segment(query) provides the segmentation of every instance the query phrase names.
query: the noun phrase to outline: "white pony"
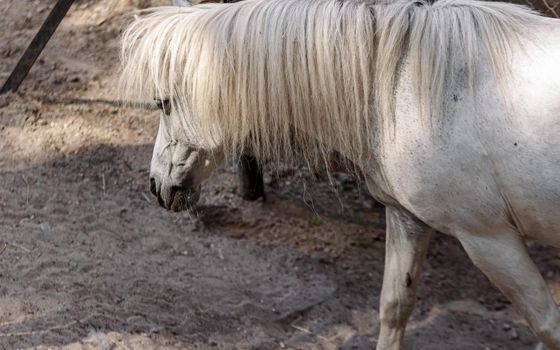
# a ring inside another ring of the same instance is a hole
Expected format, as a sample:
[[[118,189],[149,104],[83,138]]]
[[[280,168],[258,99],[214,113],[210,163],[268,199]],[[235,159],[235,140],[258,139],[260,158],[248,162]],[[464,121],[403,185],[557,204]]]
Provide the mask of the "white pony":
[[[509,297],[536,335],[549,349],[560,349],[560,313],[542,277],[525,250],[524,238],[560,246],[560,21],[542,18],[524,7],[509,4],[461,0],[442,0],[431,4],[421,1],[372,2],[363,0],[252,0],[226,5],[204,5],[184,8],[166,7],[148,10],[123,34],[123,90],[131,96],[158,100],[163,110],[151,168],[151,188],[163,206],[176,211],[191,207],[199,197],[201,184],[226,156],[239,155],[248,148],[261,160],[290,159],[298,153],[312,166],[321,166],[333,149],[345,156],[366,181],[373,196],[387,206],[386,266],[380,305],[381,327],[377,349],[401,349],[406,323],[413,308],[421,267],[433,230],[440,231],[458,238],[474,263]]]

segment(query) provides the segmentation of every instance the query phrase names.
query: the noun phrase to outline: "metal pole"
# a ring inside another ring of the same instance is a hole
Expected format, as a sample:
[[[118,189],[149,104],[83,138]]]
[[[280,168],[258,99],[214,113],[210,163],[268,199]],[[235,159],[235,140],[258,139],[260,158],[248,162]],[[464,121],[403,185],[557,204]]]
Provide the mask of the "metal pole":
[[[23,81],[39,56],[63,19],[74,1],[75,0],[59,0],[51,11],[44,23],[18,62],[18,63],[0,90],[0,94],[3,94],[9,91],[16,91]]]

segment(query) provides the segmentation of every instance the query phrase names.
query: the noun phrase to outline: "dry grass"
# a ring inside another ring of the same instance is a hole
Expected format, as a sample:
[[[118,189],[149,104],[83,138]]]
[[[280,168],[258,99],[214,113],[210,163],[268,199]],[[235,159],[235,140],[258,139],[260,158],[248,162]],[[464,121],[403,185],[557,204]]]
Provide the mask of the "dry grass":
[[[538,10],[542,13],[548,16],[560,18],[560,0],[512,0],[512,2],[522,4],[526,4]]]
[[[560,0],[511,0],[511,2],[521,4],[525,4],[530,6],[538,10],[542,13],[548,16],[560,18]],[[191,3],[196,4],[204,2],[223,2],[219,0],[189,0]]]
[[[511,2],[521,4],[525,4],[530,6],[538,10],[542,13],[548,16],[560,18],[560,0],[511,0]],[[191,3],[196,4],[204,2],[223,2],[219,0],[189,0]]]

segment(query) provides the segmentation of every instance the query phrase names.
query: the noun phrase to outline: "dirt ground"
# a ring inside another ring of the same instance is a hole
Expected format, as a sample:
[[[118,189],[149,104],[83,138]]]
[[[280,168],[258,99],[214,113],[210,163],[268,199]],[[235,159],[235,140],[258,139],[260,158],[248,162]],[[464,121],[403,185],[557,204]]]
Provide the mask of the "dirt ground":
[[[203,191],[199,216],[169,213],[158,207],[147,189],[149,161],[157,123],[157,112],[117,107],[115,86],[118,64],[118,36],[133,7],[150,5],[150,1],[91,0],[77,2],[18,93],[0,97],[0,349],[372,349],[378,330],[377,313],[384,258],[384,215],[360,186],[345,174],[336,174],[336,194],[325,179],[314,177],[302,168],[288,167],[266,176],[266,201],[244,202],[239,197],[234,166],[220,168]],[[431,246],[418,296],[418,304],[405,338],[408,349],[533,349],[537,341],[506,300],[469,261],[457,241],[439,234]],[[55,0],[1,0],[0,5],[0,81],[4,80]],[[560,256],[558,250],[530,243],[530,250],[560,301]]]

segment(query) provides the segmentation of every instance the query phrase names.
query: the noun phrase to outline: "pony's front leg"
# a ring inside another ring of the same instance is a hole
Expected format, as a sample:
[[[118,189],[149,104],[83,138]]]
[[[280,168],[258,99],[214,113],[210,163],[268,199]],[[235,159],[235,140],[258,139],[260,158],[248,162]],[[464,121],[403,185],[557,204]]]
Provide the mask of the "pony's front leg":
[[[529,256],[519,234],[512,230],[504,232],[485,236],[463,233],[457,235],[470,258],[488,277],[512,302],[516,308],[524,317],[538,338],[546,345],[549,350],[560,350],[560,313],[542,276]]]
[[[416,299],[416,290],[420,275],[422,266],[433,230],[418,220],[414,216],[403,209],[387,207],[386,212],[387,229],[386,238],[386,252],[384,276],[380,304],[380,332],[377,345],[377,350],[396,349],[401,349],[407,321],[414,307]]]

